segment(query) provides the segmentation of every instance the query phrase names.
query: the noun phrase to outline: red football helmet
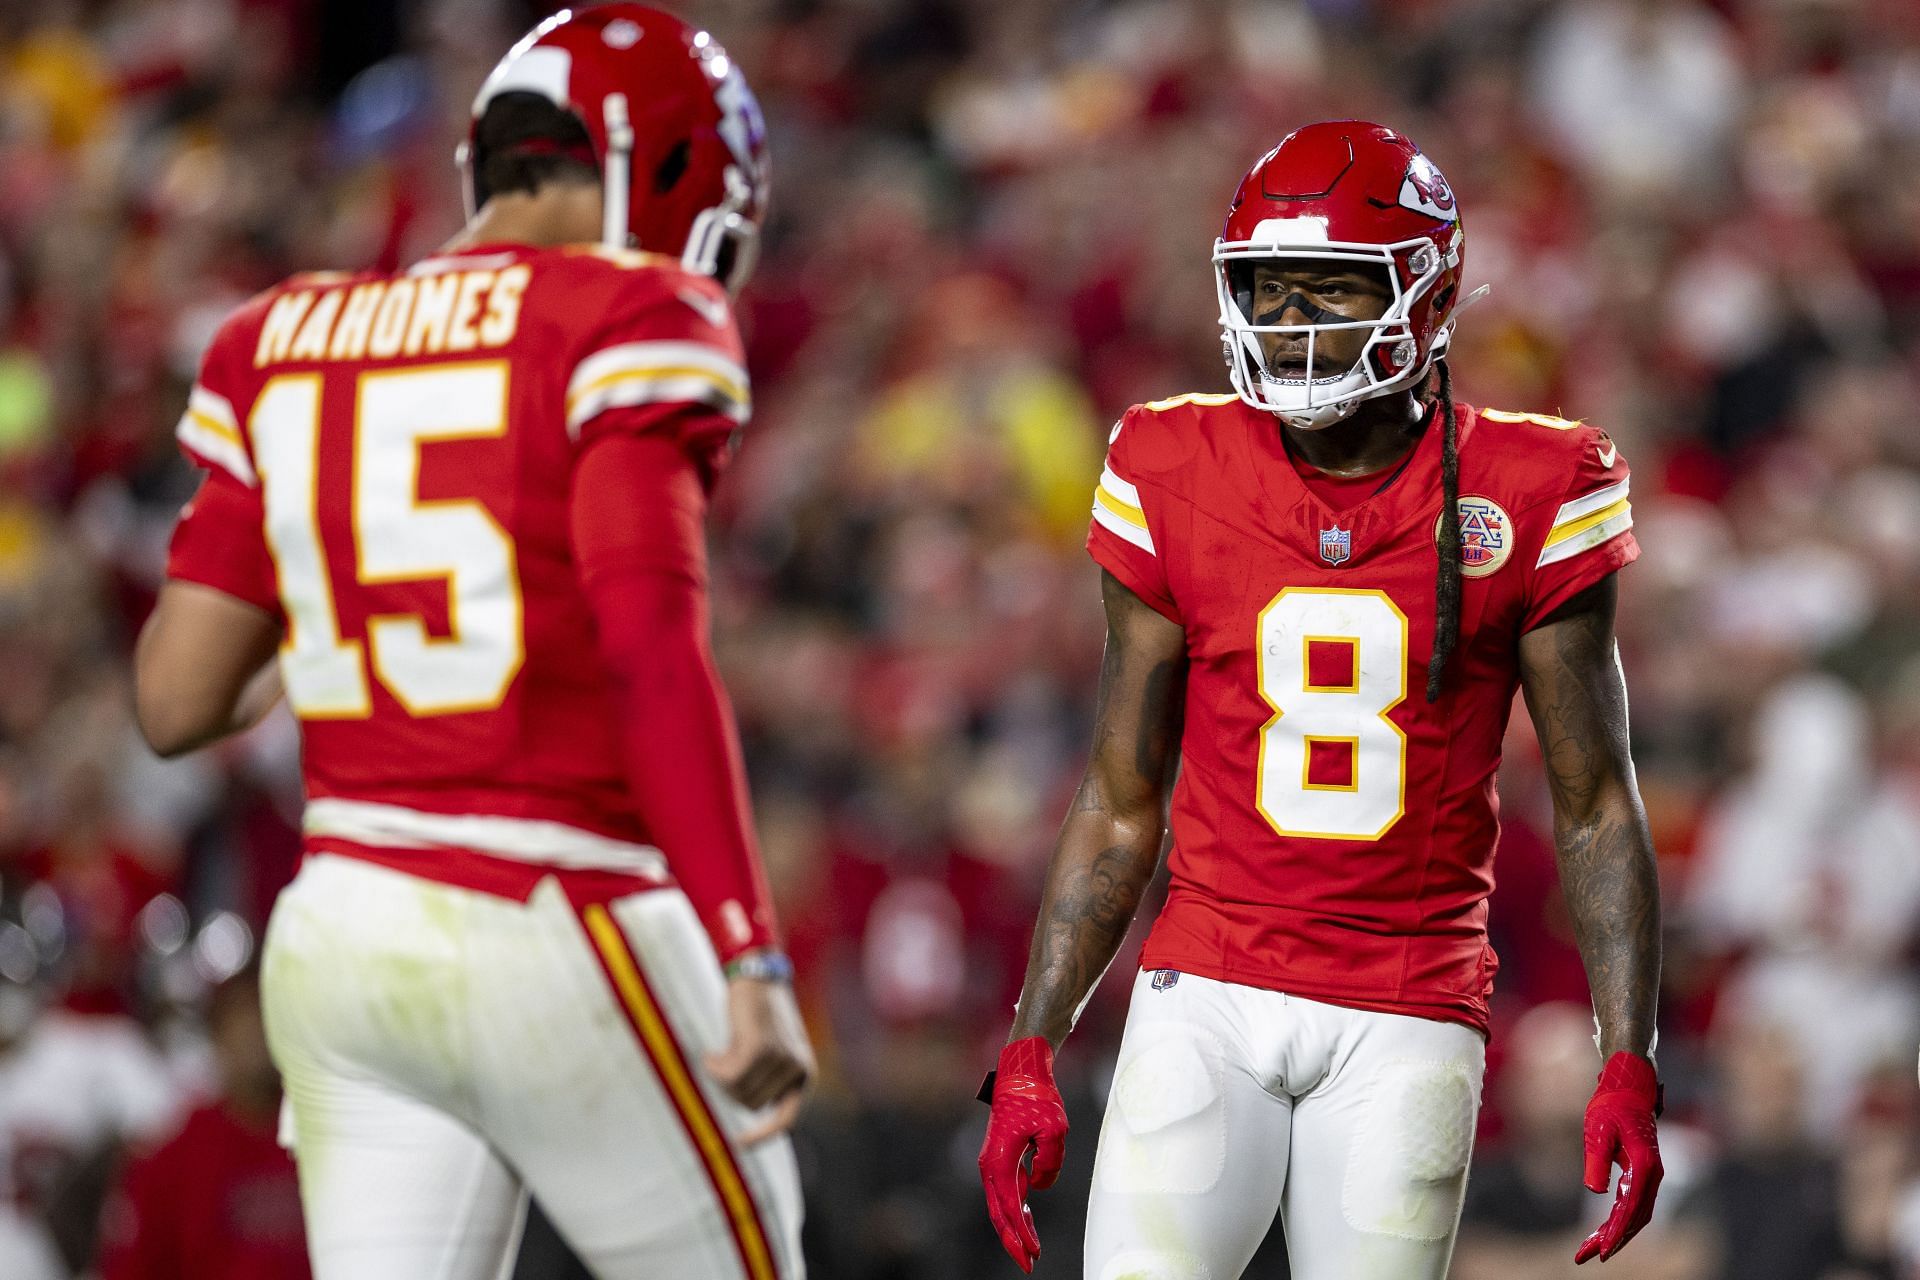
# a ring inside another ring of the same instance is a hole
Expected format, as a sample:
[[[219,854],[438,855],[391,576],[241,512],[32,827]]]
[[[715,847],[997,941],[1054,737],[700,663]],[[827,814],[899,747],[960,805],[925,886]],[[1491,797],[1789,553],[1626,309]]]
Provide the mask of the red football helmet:
[[[465,178],[470,213],[489,195],[481,186],[476,126],[489,102],[502,92],[536,92],[577,117],[587,132],[605,191],[603,243],[678,256],[689,269],[715,276],[735,289],[750,270],[769,189],[769,166],[761,111],[738,68],[711,36],[666,13],[635,3],[617,2],[555,13],[515,44],[490,74],[473,103],[473,126],[458,158]]]
[[[1320,428],[1351,414],[1360,401],[1417,385],[1447,348],[1463,262],[1463,230],[1455,195],[1437,168],[1410,140],[1392,130],[1363,121],[1331,121],[1297,129],[1251,168],[1234,195],[1222,235],[1213,248],[1223,340],[1235,390],[1245,402],[1302,427]],[[1253,308],[1253,264],[1282,259],[1340,260],[1384,268],[1393,291],[1393,302],[1379,319],[1285,325],[1256,323]],[[1314,363],[1316,335],[1334,329],[1372,329],[1355,365],[1321,376]],[[1281,376],[1270,370],[1260,342],[1261,333],[1305,333],[1308,339],[1307,366],[1302,376]]]

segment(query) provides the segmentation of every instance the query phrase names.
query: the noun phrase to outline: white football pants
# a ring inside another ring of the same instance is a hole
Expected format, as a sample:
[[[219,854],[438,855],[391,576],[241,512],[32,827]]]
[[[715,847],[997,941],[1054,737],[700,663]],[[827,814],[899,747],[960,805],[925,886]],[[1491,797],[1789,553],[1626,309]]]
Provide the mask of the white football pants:
[[[1152,971],[1136,979],[1095,1163],[1085,1251],[1085,1280],[1236,1280],[1280,1213],[1294,1280],[1441,1280],[1447,1270],[1464,1192],[1485,1064],[1484,1041],[1465,1025],[1332,1006],[1273,991],[1181,974],[1156,990]]]
[[[723,973],[688,901],[671,887],[577,907],[550,877],[525,904],[426,880],[342,856],[310,856],[274,909],[263,954],[263,997],[270,1043],[285,1082],[315,1280],[496,1280],[511,1263],[526,1191],[535,1195],[575,1252],[600,1280],[791,1280],[801,1276],[799,1181],[790,1145],[783,1136],[742,1151],[730,1138],[754,1118],[706,1079],[699,1060],[728,1036]]]

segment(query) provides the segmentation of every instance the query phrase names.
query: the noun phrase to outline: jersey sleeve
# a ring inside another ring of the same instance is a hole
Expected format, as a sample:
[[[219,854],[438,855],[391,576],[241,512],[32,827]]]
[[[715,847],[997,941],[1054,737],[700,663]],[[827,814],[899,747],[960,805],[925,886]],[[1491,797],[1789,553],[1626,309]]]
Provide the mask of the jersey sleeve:
[[[565,407],[567,432],[580,450],[609,435],[666,434],[697,462],[709,486],[726,464],[734,434],[751,416],[751,396],[742,347],[724,292],[714,283],[694,276],[627,269],[630,286],[617,290],[584,341],[568,377]]]
[[[183,510],[169,548],[167,577],[209,586],[276,615],[280,610],[273,568],[263,536],[263,511],[258,490],[244,487],[222,470],[209,470],[198,491]]]
[[[175,436],[186,457],[207,472],[197,493],[183,511],[169,550],[168,577],[207,585],[274,613],[279,610],[274,575],[264,531],[264,512],[257,473],[235,407],[238,391],[236,319],[225,324],[210,346],[177,427]]]
[[[1113,429],[1103,470],[1094,491],[1087,550],[1096,562],[1154,609],[1175,622],[1180,621],[1154,532],[1159,525],[1162,496],[1152,482],[1143,479],[1131,459],[1138,429],[1138,409],[1130,410]]]
[[[233,376],[228,371],[235,324],[231,321],[218,332],[203,361],[199,376],[189,392],[188,401],[176,428],[177,442],[190,459],[203,468],[223,473],[246,488],[258,489],[258,478],[235,410]]]
[[[610,439],[581,459],[573,478],[570,531],[583,587],[595,618],[599,647],[617,693],[630,795],[651,838],[662,849],[724,962],[746,949],[777,944],[777,923],[751,820],[743,753],[731,707],[710,652],[701,480],[692,464],[669,440],[653,435]]]
[[[1566,601],[1637,558],[1640,552],[1633,534],[1628,464],[1606,432],[1584,426],[1573,474],[1552,517],[1535,564],[1522,630],[1536,627]]]

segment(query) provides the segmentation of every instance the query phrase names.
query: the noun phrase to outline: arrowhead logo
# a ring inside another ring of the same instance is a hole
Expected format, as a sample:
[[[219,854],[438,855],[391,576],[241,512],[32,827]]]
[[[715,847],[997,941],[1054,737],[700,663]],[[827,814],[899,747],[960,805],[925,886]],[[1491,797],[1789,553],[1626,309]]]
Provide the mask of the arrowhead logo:
[[[1457,216],[1457,202],[1445,178],[1429,159],[1422,154],[1415,154],[1410,161],[1398,197],[1399,205],[1443,221],[1453,221]]]

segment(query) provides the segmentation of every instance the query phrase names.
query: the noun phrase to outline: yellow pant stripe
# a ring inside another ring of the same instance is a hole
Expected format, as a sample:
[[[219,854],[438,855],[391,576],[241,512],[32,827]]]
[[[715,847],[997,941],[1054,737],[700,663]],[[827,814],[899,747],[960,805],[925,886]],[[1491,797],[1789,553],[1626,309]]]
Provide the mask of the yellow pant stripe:
[[[583,919],[618,993],[672,1101],[692,1135],[729,1218],[750,1280],[779,1280],[754,1203],[732,1153],[630,951],[624,935],[605,906],[594,904],[584,907]]]

